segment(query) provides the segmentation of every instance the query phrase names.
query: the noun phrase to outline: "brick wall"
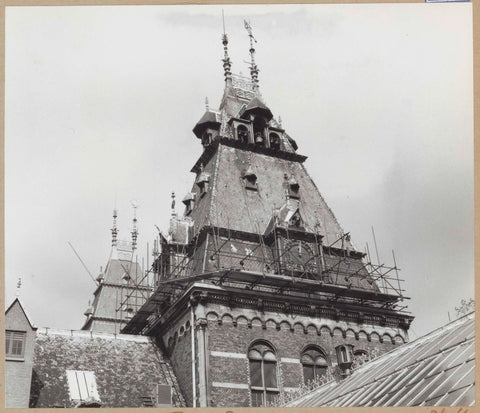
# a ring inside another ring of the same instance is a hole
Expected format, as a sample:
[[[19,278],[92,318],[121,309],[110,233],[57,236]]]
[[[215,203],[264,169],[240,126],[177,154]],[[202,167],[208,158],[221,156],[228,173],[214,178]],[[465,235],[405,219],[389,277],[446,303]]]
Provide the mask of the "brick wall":
[[[187,406],[193,406],[192,373],[191,333],[190,320],[190,313],[188,312],[183,317],[176,321],[166,333],[162,335],[164,344],[167,350],[173,369],[186,402]]]
[[[219,305],[209,304],[206,309],[208,322],[206,330],[208,339],[208,389],[210,406],[237,407],[250,405],[249,376],[247,355],[249,346],[254,340],[263,339],[271,343],[276,350],[278,369],[277,373],[280,390],[299,387],[304,381],[300,359],[302,351],[307,345],[316,345],[325,352],[329,363],[334,369],[337,364],[335,347],[341,344],[352,344],[355,350],[361,349],[377,355],[381,354],[395,347],[390,337],[394,337],[397,333],[404,334],[388,327],[361,325],[345,322],[276,313],[276,314],[251,310],[233,309]],[[377,341],[377,335],[385,338]]]
[[[35,338],[35,331],[30,324],[23,310],[18,301],[15,301],[7,311],[5,317],[5,330],[10,330],[26,332],[26,337],[24,355],[22,359],[7,358],[5,364],[5,407],[25,408],[29,406],[29,398],[32,374],[33,357]]]

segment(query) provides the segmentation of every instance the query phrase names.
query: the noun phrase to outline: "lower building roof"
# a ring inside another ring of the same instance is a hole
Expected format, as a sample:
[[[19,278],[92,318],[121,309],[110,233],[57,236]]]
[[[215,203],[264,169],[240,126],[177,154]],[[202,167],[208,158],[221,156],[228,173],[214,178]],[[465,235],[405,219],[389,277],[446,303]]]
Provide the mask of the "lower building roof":
[[[156,385],[168,385],[172,387],[173,406],[180,407],[186,405],[171,365],[154,342],[150,338],[142,336],[95,333],[87,331],[57,330],[44,328],[38,330],[35,345],[30,407],[44,408],[53,407],[74,407],[79,404],[74,395],[80,391],[72,388],[72,381],[70,377],[72,372],[83,372],[95,389],[87,389],[99,397],[99,401],[102,407],[143,407],[146,399],[155,400],[158,390]]]
[[[330,382],[288,403],[287,407],[352,406],[472,406],[475,400],[475,336],[474,313],[470,313],[418,339],[403,345],[360,367],[340,383]]]

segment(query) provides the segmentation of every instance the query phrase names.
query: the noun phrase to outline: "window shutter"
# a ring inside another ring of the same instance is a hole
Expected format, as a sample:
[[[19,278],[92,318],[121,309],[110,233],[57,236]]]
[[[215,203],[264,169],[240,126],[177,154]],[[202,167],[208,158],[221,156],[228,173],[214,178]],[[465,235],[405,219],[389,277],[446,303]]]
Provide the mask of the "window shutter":
[[[99,398],[96,382],[95,375],[93,371],[85,371],[67,370],[67,379],[70,395],[70,399],[74,402],[80,402],[89,400],[93,400],[100,401],[100,396]]]

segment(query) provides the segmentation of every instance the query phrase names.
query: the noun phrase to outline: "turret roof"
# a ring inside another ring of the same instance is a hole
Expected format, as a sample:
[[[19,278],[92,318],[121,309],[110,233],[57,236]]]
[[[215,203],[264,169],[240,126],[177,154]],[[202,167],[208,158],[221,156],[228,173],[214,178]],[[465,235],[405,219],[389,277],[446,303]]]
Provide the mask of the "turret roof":
[[[197,123],[193,129],[193,131],[198,138],[200,138],[202,133],[204,129],[210,125],[220,125],[221,122],[220,113],[208,109]]]
[[[269,108],[264,104],[258,96],[255,96],[248,104],[245,109],[245,112],[248,112],[258,110],[265,114],[268,120],[272,119],[273,115]]]

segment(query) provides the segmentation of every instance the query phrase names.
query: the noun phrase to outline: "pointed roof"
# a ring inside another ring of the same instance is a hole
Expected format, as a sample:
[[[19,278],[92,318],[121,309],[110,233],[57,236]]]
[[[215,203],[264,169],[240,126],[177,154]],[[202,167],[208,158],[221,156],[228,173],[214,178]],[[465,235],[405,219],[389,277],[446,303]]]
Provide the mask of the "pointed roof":
[[[31,319],[26,311],[19,298],[17,296],[13,301],[8,307],[5,312],[5,315],[13,308],[16,303],[20,308],[25,316],[25,317],[28,322],[30,326],[33,330],[36,330],[37,328],[31,321]]]
[[[220,119],[220,114],[211,110],[207,110],[201,118],[197,123],[193,129],[194,134],[200,139],[204,130],[210,126],[214,127],[219,126],[221,122]]]
[[[245,113],[259,113],[267,118],[268,121],[272,119],[273,115],[271,111],[261,100],[258,96],[255,96],[247,105],[245,109]]]
[[[209,190],[196,204],[189,216],[193,219],[196,233],[203,225],[214,225],[220,227],[247,232],[264,234],[271,220],[273,209],[283,207],[287,201],[284,187],[285,177],[285,171],[289,171],[289,177],[293,175],[300,188],[300,198],[299,205],[306,232],[314,232],[319,220],[321,224],[319,235],[323,236],[327,246],[338,238],[338,234],[344,232],[333,213],[328,206],[302,163],[265,155],[240,148],[228,146],[220,143],[211,158],[205,165],[205,171],[211,175],[211,182]],[[258,188],[254,196],[245,196],[243,176],[249,165],[256,172]],[[350,241],[345,241],[345,246],[353,250],[353,246]],[[197,184],[193,185],[192,192],[198,192]]]

